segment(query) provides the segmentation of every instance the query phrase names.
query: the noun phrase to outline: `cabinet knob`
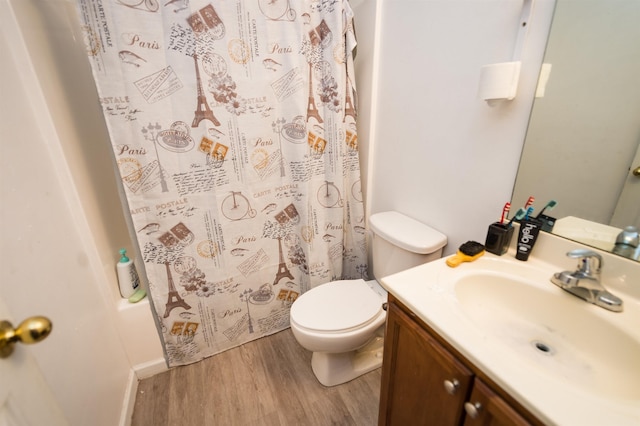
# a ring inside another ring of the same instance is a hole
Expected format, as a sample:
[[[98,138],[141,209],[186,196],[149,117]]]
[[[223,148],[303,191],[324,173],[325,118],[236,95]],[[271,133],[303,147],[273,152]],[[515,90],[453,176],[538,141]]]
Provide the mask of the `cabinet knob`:
[[[467,414],[470,418],[475,419],[479,416],[482,405],[478,402],[475,403],[467,402],[464,404],[464,408]]]
[[[454,395],[457,391],[460,385],[460,383],[457,379],[454,379],[450,380],[445,380],[444,383],[444,387],[447,393],[451,394],[449,395]]]

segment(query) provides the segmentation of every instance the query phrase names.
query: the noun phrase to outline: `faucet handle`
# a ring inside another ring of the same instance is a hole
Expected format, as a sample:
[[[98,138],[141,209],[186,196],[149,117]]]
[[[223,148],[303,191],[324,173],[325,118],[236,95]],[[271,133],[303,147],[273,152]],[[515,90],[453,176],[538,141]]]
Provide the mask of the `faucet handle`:
[[[576,249],[567,253],[566,255],[571,258],[575,258],[580,259],[577,266],[578,272],[582,273],[586,276],[597,277],[600,273],[603,262],[601,255],[591,250],[585,249]]]

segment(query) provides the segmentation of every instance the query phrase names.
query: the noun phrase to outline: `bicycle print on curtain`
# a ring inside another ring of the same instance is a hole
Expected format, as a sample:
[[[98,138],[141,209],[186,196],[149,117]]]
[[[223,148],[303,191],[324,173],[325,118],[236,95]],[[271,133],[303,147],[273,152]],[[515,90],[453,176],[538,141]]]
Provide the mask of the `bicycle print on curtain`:
[[[149,293],[169,366],[183,365],[289,327],[289,307],[298,296],[316,285],[338,279],[366,277],[366,242],[355,119],[355,90],[352,52],[356,43],[348,0],[173,0],[163,4],[153,0],[77,0],[83,35],[149,283]]]

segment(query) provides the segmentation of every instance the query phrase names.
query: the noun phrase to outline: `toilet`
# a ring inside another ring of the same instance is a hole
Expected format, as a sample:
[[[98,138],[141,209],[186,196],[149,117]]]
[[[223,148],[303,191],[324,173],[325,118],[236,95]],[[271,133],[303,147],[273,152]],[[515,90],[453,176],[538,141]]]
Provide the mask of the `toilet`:
[[[387,292],[374,280],[355,279],[335,281],[317,286],[300,296],[291,306],[290,323],[293,335],[301,346],[312,352],[312,369],[319,382],[325,386],[333,386],[344,383],[381,366],[382,360],[384,329],[386,314],[383,305],[387,299]],[[447,241],[446,236],[424,224],[395,211],[373,214],[368,222],[372,233],[372,256],[374,278],[381,278],[439,258]]]

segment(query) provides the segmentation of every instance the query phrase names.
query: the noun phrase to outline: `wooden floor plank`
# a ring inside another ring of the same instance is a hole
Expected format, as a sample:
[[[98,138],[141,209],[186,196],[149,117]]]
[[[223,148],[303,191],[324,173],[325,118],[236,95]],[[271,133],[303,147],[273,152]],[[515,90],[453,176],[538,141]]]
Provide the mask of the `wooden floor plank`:
[[[169,371],[170,376],[169,389],[167,389],[169,396],[169,412],[172,418],[180,418],[185,425],[204,425],[204,412],[203,410],[206,386],[204,382],[204,378],[202,373],[203,367],[200,362],[192,365],[173,369]]]
[[[167,425],[169,421],[168,414],[168,401],[169,399],[167,390],[169,386],[170,375],[165,373],[157,375],[140,382],[138,388],[132,423],[142,425],[159,425],[157,426]]]
[[[342,385],[327,388],[320,384],[311,371],[311,353],[300,347],[289,329],[260,339],[187,366],[174,368],[140,382],[131,426],[147,426],[178,425],[189,426],[212,425],[248,425],[273,426],[304,425],[309,426],[342,425],[367,426],[377,424],[377,418],[381,373],[378,369]]]

